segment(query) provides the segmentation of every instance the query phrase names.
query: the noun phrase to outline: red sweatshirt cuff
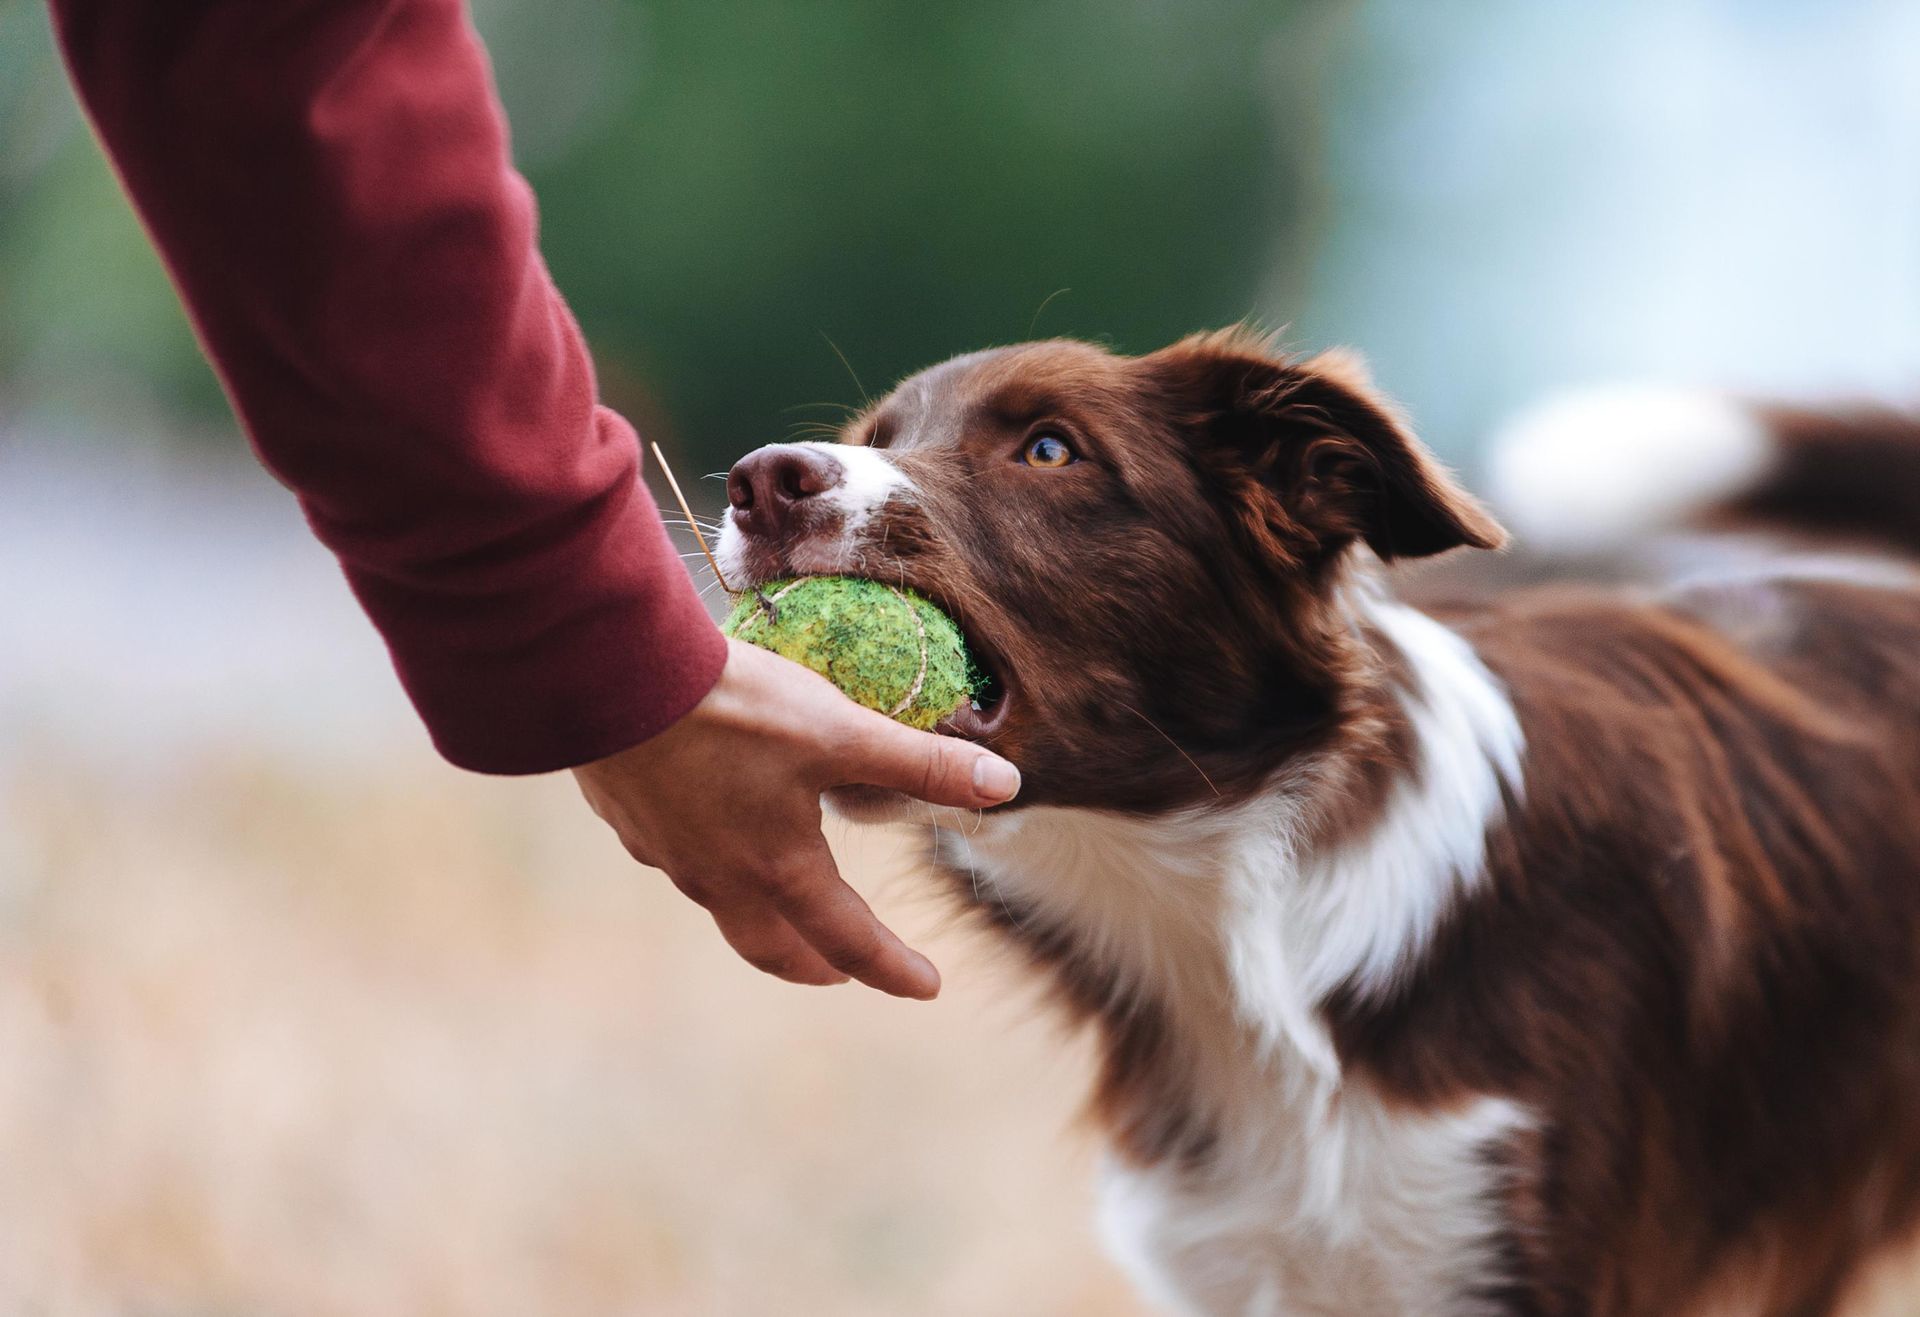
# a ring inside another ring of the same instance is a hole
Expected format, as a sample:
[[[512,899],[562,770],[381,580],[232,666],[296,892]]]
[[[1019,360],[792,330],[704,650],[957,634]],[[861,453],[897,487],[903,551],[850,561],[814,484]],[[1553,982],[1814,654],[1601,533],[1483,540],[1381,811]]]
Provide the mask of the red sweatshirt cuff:
[[[460,589],[458,574],[439,564],[430,581],[413,582],[347,568],[349,583],[386,640],[397,673],[440,754],[457,766],[490,774],[533,774],[577,766],[631,747],[666,729],[696,706],[720,677],[728,645],[708,614],[643,485],[625,482],[565,522],[548,543],[502,545],[502,562],[473,563],[473,589]],[[597,414],[602,428],[631,437],[625,423],[604,408]]]

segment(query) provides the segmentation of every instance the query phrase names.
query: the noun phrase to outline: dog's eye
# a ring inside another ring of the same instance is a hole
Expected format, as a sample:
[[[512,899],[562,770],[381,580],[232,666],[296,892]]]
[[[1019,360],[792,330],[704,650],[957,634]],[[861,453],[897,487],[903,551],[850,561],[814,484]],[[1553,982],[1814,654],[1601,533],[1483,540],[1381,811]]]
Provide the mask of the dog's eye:
[[[1073,451],[1064,439],[1054,433],[1045,433],[1032,438],[1024,449],[1023,460],[1030,467],[1049,469],[1064,467],[1077,460]]]

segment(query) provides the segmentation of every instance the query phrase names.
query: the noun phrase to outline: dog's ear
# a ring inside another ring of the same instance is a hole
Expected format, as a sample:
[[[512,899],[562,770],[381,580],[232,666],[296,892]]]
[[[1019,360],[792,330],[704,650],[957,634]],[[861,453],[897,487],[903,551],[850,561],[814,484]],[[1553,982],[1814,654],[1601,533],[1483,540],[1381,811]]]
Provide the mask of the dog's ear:
[[[1224,483],[1241,521],[1267,551],[1289,561],[1321,561],[1359,539],[1383,559],[1429,556],[1459,547],[1498,548],[1507,540],[1503,529],[1414,436],[1374,386],[1359,356],[1339,349],[1296,364],[1275,354],[1264,340],[1240,330],[1191,337],[1143,359],[1161,401],[1192,437],[1196,461],[1207,474]]]

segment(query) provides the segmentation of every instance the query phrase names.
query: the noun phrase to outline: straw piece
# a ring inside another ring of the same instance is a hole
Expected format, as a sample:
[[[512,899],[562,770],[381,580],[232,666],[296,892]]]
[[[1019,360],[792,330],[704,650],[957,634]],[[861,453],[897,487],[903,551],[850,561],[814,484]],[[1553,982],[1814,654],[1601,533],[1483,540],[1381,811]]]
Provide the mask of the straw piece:
[[[730,596],[738,594],[725,579],[669,464],[657,441],[650,444],[674,495],[717,581]]]

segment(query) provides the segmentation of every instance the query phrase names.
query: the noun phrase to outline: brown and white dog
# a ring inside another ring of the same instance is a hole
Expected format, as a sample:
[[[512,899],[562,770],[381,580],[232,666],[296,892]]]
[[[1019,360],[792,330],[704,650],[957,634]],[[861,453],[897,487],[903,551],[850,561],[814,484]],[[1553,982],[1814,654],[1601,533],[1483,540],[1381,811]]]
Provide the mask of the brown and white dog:
[[[1384,563],[1502,544],[1503,530],[1419,445],[1349,357],[1287,361],[1247,334],[1227,332],[1135,358],[1056,341],[976,353],[915,375],[848,425],[845,445],[774,445],[735,466],[719,558],[736,584],[797,573],[851,573],[915,587],[953,612],[995,680],[946,730],[990,743],[1023,770],[1021,799],[984,815],[936,812],[932,851],[957,890],[1046,971],[1064,1004],[1098,1031],[1103,1059],[1092,1107],[1110,1143],[1101,1221],[1111,1249],[1148,1295],[1174,1311],[1213,1314],[1816,1314],[1831,1311],[1865,1265],[1920,1229],[1920,577],[1892,550],[1920,548],[1920,422],[1754,413],[1725,402],[1613,399],[1625,429],[1541,418],[1502,468],[1552,536],[1587,550],[1586,531],[1650,551],[1635,581],[1489,593],[1460,608],[1417,608],[1390,593]],[[1641,521],[1709,513],[1743,525],[1857,534],[1890,553],[1794,552],[1741,535],[1652,552]],[[877,798],[845,799],[850,813],[927,818]]]

